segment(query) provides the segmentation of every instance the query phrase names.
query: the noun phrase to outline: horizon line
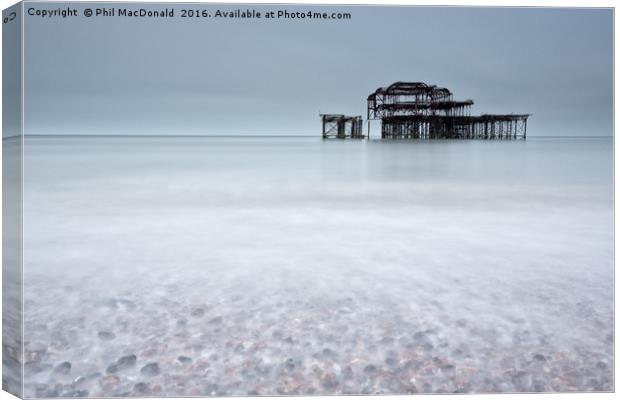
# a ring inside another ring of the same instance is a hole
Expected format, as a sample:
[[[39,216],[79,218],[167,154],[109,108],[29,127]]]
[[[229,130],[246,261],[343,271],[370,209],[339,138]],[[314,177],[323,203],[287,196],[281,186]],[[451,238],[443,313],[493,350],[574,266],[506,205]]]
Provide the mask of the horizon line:
[[[254,137],[259,138],[322,138],[320,134],[316,135],[301,135],[253,134],[177,134],[179,135],[171,134],[24,134],[22,135],[15,135],[3,137],[5,139],[20,137],[78,137],[82,138],[87,137],[100,138],[111,137],[109,138],[131,137],[148,138],[146,137],[177,138],[219,138],[223,137],[234,138],[250,138]],[[615,135],[528,135],[527,138],[613,138]],[[372,137],[368,139],[381,139],[381,137]]]

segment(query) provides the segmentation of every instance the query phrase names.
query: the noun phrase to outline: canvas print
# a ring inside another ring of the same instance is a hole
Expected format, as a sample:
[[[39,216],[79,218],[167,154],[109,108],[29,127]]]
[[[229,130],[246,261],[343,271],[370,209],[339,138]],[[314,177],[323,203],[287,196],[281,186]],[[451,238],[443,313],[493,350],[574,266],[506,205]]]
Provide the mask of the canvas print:
[[[444,7],[196,3],[56,2],[23,1],[3,11],[3,389],[22,398],[76,397],[80,398],[299,395],[383,395],[457,393],[606,392],[614,391],[613,136],[613,8]]]

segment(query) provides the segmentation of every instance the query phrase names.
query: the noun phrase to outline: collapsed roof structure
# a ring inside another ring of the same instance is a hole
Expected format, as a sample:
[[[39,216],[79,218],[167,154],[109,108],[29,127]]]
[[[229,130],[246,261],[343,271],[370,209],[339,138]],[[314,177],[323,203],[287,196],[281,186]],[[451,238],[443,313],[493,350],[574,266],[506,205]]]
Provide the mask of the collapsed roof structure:
[[[381,138],[429,139],[526,139],[527,121],[530,114],[485,114],[477,116],[471,116],[471,108],[474,100],[466,100],[460,101],[454,100],[452,92],[446,88],[431,85],[421,82],[396,82],[386,87],[381,87],[367,97],[367,120],[381,120]]]

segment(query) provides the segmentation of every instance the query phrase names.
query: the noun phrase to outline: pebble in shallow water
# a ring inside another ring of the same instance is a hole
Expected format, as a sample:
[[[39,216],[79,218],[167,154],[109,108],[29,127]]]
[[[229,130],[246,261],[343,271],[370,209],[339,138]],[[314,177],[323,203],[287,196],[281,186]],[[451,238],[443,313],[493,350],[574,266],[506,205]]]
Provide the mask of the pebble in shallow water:
[[[129,368],[135,366],[137,359],[135,355],[132,354],[121,357],[115,362],[111,364],[107,367],[106,372],[109,374],[115,373],[121,370]]]
[[[61,363],[54,367],[53,372],[56,374],[67,375],[71,370],[71,363],[67,361]]]
[[[269,308],[257,313],[243,309],[231,311],[215,304],[199,319],[196,310],[203,307],[199,300],[193,305],[186,302],[163,303],[174,308],[153,311],[154,319],[139,327],[127,323],[127,317],[118,316],[100,331],[100,320],[85,324],[75,320],[79,341],[83,338],[103,351],[104,357],[111,353],[121,356],[112,363],[99,364],[101,358],[70,358],[89,347],[86,343],[76,344],[65,339],[76,340],[73,332],[51,335],[57,328],[42,330],[41,336],[26,346],[35,361],[26,362],[25,368],[28,374],[37,374],[42,385],[26,389],[40,397],[72,396],[85,393],[96,397],[128,396],[243,395],[256,392],[265,395],[387,393],[391,394],[457,392],[597,390],[610,387],[610,357],[603,352],[590,352],[583,356],[540,344],[540,332],[532,329],[529,333],[521,327],[503,330],[484,343],[474,336],[451,338],[448,332],[432,324],[401,320],[392,312],[382,316],[380,327],[340,329],[343,324],[353,324],[339,313],[336,321],[322,307],[306,308],[299,314],[292,314],[289,308]],[[466,333],[484,338],[485,329],[469,330],[477,324],[468,320]],[[56,342],[73,346],[69,352],[57,350],[50,344]],[[515,331],[520,340],[516,345],[512,340]],[[136,302],[140,311],[148,306]]]
[[[541,362],[545,362],[547,360],[545,356],[541,354],[536,354],[533,356],[533,360],[536,361]]]
[[[116,375],[106,375],[99,379],[99,384],[102,390],[107,393],[113,393],[117,391],[119,389],[121,381],[119,377]]]
[[[192,310],[190,315],[193,317],[201,317],[205,315],[205,311],[204,309],[199,307]]]
[[[160,374],[160,368],[158,363],[154,362],[153,363],[149,363],[142,367],[140,371],[142,375],[150,377],[152,377],[156,376]]]
[[[99,331],[98,334],[99,339],[104,340],[111,340],[115,339],[116,335],[114,333],[107,331]]]
[[[133,393],[136,395],[143,396],[151,394],[151,389],[149,385],[147,383],[143,382],[137,382],[133,387]]]

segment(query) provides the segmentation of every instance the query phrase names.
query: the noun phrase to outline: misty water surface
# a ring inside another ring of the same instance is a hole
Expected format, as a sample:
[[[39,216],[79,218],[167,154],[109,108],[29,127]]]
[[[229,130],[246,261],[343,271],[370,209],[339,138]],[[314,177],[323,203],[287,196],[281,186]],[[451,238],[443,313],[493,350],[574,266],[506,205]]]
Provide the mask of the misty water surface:
[[[31,137],[25,142],[24,240],[26,396],[196,395],[570,391],[608,391],[613,389],[612,139],[529,139],[525,141],[323,141],[313,138],[173,138]]]

